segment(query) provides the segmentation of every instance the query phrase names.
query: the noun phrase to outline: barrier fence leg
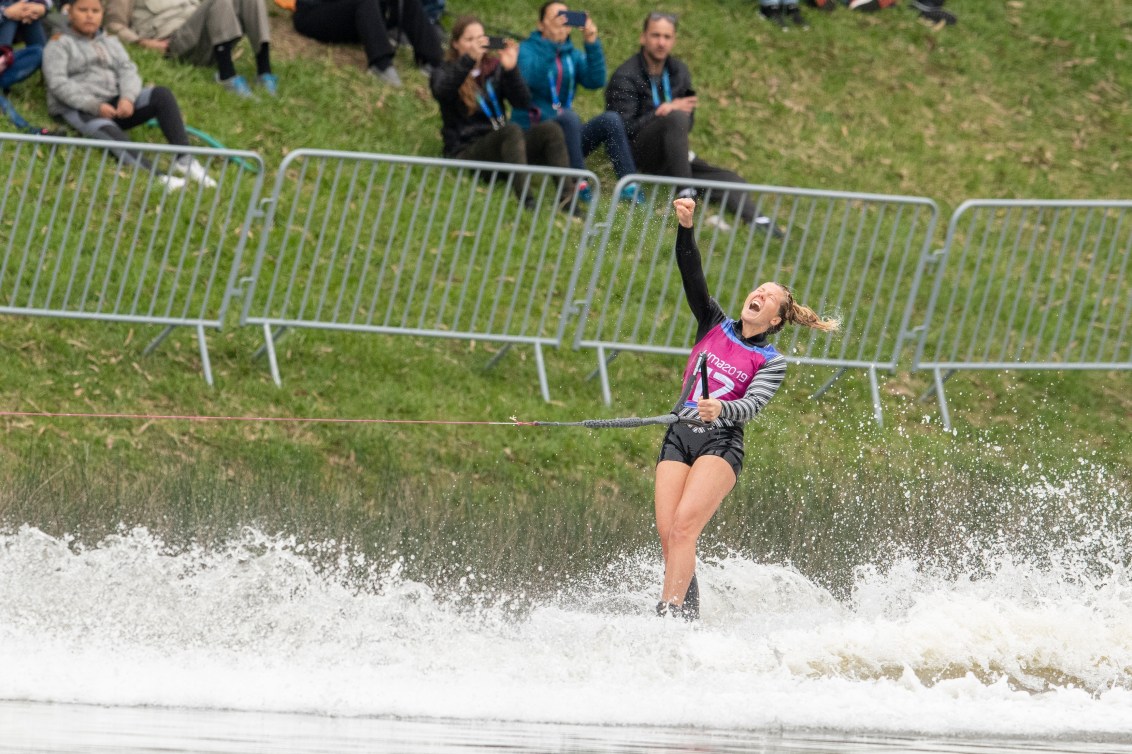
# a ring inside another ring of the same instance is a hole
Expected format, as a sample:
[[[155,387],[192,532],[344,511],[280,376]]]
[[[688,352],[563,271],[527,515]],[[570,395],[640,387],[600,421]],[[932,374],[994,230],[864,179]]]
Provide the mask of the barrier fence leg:
[[[946,431],[950,432],[952,428],[949,412],[944,390],[944,378],[938,368],[933,371],[934,376],[935,388],[941,413],[941,420]]]
[[[847,368],[840,368],[824,385],[811,395],[811,399],[816,399],[822,396],[847,370]]]
[[[149,343],[143,351],[143,355],[148,356],[173,332],[174,328],[173,326],[166,326],[158,336]]]
[[[265,323],[263,328],[265,339],[264,349],[268,357],[270,370],[273,380],[277,387],[281,387],[281,381],[274,344],[273,335],[271,331],[270,325]]]
[[[869,373],[870,385],[873,403],[874,413],[874,417],[878,426],[883,426],[883,420],[882,409],[880,401],[879,388],[876,371],[876,367],[869,367]]]
[[[490,369],[511,349],[512,345],[511,343],[506,343],[489,361],[484,367],[485,371]]]
[[[601,384],[603,403],[607,406],[611,405],[612,401],[608,375],[607,364],[605,353],[605,349],[599,346],[597,350],[598,362],[598,370]]]
[[[549,392],[548,381],[542,349],[540,343],[535,343],[534,348],[541,392],[545,402],[549,403],[551,399]]]
[[[204,329],[203,325],[198,324],[196,328],[197,332],[198,342],[201,360],[206,382],[210,386],[214,385],[210,361]]]

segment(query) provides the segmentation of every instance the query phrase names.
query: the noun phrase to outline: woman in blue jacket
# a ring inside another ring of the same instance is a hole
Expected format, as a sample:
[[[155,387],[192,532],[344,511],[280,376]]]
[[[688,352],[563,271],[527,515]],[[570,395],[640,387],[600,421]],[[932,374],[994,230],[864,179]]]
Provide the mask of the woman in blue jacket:
[[[585,169],[584,158],[603,144],[619,178],[637,171],[620,114],[606,110],[584,124],[572,106],[577,87],[602,90],[606,82],[606,66],[603,48],[593,18],[587,15],[583,29],[584,50],[577,49],[569,37],[573,27],[567,25],[567,6],[560,2],[546,2],[540,7],[538,27],[519,47],[518,67],[531,93],[531,107],[526,111],[515,109],[512,120],[525,130],[541,122],[556,121],[564,132],[571,168]],[[588,199],[587,187],[579,186],[583,199]],[[636,195],[636,187],[632,187],[630,195]]]

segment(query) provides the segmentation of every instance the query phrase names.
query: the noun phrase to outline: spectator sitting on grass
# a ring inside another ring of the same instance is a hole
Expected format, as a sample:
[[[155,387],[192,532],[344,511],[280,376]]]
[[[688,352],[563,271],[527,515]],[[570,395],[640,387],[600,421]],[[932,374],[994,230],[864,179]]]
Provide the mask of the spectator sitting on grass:
[[[468,160],[507,163],[519,165],[533,164],[564,168],[570,166],[562,130],[553,119],[532,126],[526,134],[513,122],[508,122],[506,104],[520,111],[530,107],[530,93],[517,67],[518,44],[508,39],[498,53],[488,50],[489,40],[480,21],[471,15],[457,20],[452,29],[448,59],[432,73],[430,84],[432,93],[440,108],[445,157]],[[563,194],[560,198],[560,209],[577,212],[582,206],[573,201],[574,181],[562,181]],[[516,176],[512,183],[513,190],[532,208],[533,201],[526,191],[526,176]]]
[[[639,171],[643,173],[720,182],[745,183],[743,179],[732,171],[713,165],[694,155],[689,148],[689,137],[698,100],[692,86],[691,72],[684,63],[670,54],[676,41],[677,17],[673,14],[652,11],[645,19],[638,52],[615,71],[605,91],[607,109],[619,113],[623,119]],[[754,204],[745,192],[734,191],[726,194],[725,204],[744,221],[768,230],[773,229],[769,219],[756,213]],[[696,192],[689,187],[677,191],[680,197],[693,198]],[[705,222],[722,223],[720,217],[714,216]]]
[[[172,92],[164,87],[143,88],[137,69],[119,40],[101,31],[103,12],[101,0],[74,0],[69,9],[69,26],[47,44],[43,56],[43,72],[47,87],[48,110],[87,137],[117,141],[129,141],[126,131],[155,118],[166,140],[173,145],[188,146],[188,137],[178,104]],[[217,185],[199,162],[189,155],[179,155],[173,162],[173,171],[211,188]],[[157,179],[169,189],[184,186],[184,178],[163,175]],[[150,167],[146,162],[127,150],[115,150],[121,159]]]
[[[292,21],[296,32],[325,43],[362,43],[368,64],[368,72],[384,83],[394,87],[402,87],[402,81],[393,63],[395,51],[390,41],[386,23],[386,5],[380,0],[297,0]],[[426,76],[443,61],[441,42],[435,28],[424,11],[419,0],[397,0],[388,6],[393,11],[389,19],[409,41],[413,48],[416,62]]]
[[[237,74],[232,53],[234,47],[242,37],[247,36],[256,58],[257,81],[268,95],[276,96],[278,81],[271,68],[269,47],[270,35],[265,0],[105,0],[106,30],[123,41],[155,50],[169,57],[202,66],[216,64],[217,70],[216,79],[224,88],[241,97],[253,97],[247,78]]]
[[[582,32],[585,51],[577,49],[569,38],[573,27],[567,25],[566,13],[568,9],[564,3],[552,1],[541,4],[537,30],[519,45],[518,67],[531,92],[532,105],[529,110],[515,110],[513,121],[525,130],[540,122],[555,121],[563,131],[572,169],[584,170],[586,156],[604,144],[618,178],[637,172],[622,119],[616,112],[606,111],[584,123],[572,106],[577,88],[600,89],[605,86],[607,73],[603,48],[593,17],[587,14]],[[581,199],[590,200],[589,188],[583,183],[579,185]],[[639,196],[636,186],[629,186],[632,196]]]
[[[42,20],[47,10],[47,4],[40,2],[18,0],[11,2],[0,0],[0,88],[5,96],[15,84],[28,78],[40,68],[43,48],[48,40]],[[11,49],[20,40],[25,46],[17,50]]]

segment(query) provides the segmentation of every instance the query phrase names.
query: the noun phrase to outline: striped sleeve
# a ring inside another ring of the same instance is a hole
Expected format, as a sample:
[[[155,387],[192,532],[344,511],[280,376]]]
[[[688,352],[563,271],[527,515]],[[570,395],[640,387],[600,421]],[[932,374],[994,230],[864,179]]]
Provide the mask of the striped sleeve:
[[[723,401],[720,417],[739,424],[752,420],[766,405],[776,393],[785,376],[787,363],[783,355],[777,354],[762,366],[755,375],[742,398],[730,401]]]

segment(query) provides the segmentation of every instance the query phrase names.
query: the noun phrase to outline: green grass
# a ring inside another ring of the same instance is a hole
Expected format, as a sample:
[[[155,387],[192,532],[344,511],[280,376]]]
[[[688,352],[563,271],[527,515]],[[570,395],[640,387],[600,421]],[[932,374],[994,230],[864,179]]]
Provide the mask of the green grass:
[[[147,525],[175,540],[218,540],[245,523],[304,537],[346,539],[375,554],[412,551],[420,575],[453,581],[455,564],[472,564],[502,575],[544,565],[544,575],[590,566],[612,553],[650,545],[651,471],[660,432],[423,425],[336,425],[6,418],[0,436],[0,525],[28,524],[93,539],[122,525]],[[1131,10],[1124,2],[958,4],[959,25],[936,31],[902,8],[871,14],[810,12],[811,31],[784,35],[759,20],[753,2],[666,3],[682,15],[677,53],[691,65],[701,102],[692,143],[698,153],[762,184],[931,196],[946,215],[966,198],[1127,198],[1129,116]],[[1079,474],[1082,462],[1102,468],[1124,501],[1132,484],[1129,373],[968,373],[947,383],[956,433],[942,433],[934,403],[916,403],[929,378],[907,372],[881,377],[886,426],[873,427],[866,379],[849,373],[819,402],[807,397],[830,376],[830,370],[796,367],[765,415],[748,428],[747,472],[708,533],[708,545],[792,562],[832,583],[841,583],[850,568],[900,546],[947,551],[950,527],[1033,534],[1018,522],[1036,510],[1026,485]],[[10,411],[93,412],[495,421],[512,417],[555,420],[663,412],[674,400],[682,358],[622,354],[611,366],[614,406],[601,407],[592,351],[547,353],[552,404],[541,402],[531,350],[515,347],[492,371],[483,368],[499,347],[481,343],[294,331],[279,343],[284,388],[272,385],[264,362],[250,359],[262,338],[252,327],[209,335],[216,388],[205,386],[192,333],[179,332],[151,357],[140,353],[157,328],[7,317],[0,341],[0,407]],[[360,50],[297,41],[280,17],[274,47],[282,94],[279,102],[237,102],[211,82],[211,74],[133,49],[146,81],[172,86],[190,123],[233,147],[259,151],[267,161],[269,181],[287,152],[302,147],[439,156],[439,116],[407,49],[398,53],[405,89],[384,90],[364,74]],[[591,2],[612,69],[636,49],[639,24],[651,2]],[[532,29],[535,10],[489,0],[474,5],[489,27]],[[14,104],[32,121],[46,122],[42,85],[34,80],[13,93]],[[584,116],[601,109],[601,93],[584,93],[575,102]],[[589,162],[608,187],[615,181],[601,155]]]

